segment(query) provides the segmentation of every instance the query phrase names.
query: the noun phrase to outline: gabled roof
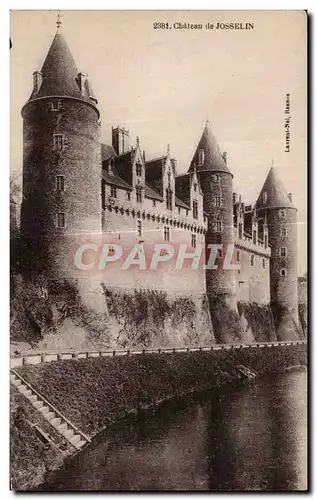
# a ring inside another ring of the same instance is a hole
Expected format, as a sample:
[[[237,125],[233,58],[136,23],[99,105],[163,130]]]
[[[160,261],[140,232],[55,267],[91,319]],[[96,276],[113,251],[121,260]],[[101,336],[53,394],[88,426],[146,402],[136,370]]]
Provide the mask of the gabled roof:
[[[117,175],[111,173],[111,174],[103,170],[102,173],[102,177],[104,181],[108,184],[114,185],[121,188],[132,191],[132,187],[127,183],[120,177]]]
[[[184,202],[176,195],[175,196],[175,205],[186,209],[189,210],[190,210],[190,209],[189,205]]]
[[[208,170],[218,172],[224,172],[228,173],[232,175],[224,159],[217,142],[211,130],[209,123],[207,122],[195,153],[192,160],[189,171],[193,169],[195,163],[197,171],[201,171]],[[204,150],[204,160],[203,164],[199,164],[199,150]]]
[[[79,73],[72,55],[64,37],[61,33],[56,33],[41,70],[42,76],[42,82],[38,92],[33,90],[29,100],[41,97],[56,96],[65,96],[77,98],[93,104],[97,102],[90,85],[86,80],[83,92],[81,92],[77,79]]]
[[[116,157],[117,155],[116,151],[114,149],[111,145],[103,144],[102,142],[101,147],[101,154],[102,162],[103,162],[111,158],[112,157]]]
[[[163,197],[155,191],[152,187],[147,184],[145,184],[145,196],[152,199],[160,201],[163,201]]]
[[[266,208],[291,208],[296,209],[292,203],[285,188],[284,187],[278,176],[275,168],[271,167],[256,203],[256,209]],[[266,193],[266,201],[264,204],[264,193]]]

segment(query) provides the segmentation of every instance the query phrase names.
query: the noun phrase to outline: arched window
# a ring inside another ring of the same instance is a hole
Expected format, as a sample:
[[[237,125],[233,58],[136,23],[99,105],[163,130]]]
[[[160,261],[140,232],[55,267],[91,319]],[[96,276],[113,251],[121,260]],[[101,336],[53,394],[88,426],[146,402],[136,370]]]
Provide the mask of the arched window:
[[[202,166],[204,163],[205,156],[204,149],[199,149],[198,154],[198,166]]]

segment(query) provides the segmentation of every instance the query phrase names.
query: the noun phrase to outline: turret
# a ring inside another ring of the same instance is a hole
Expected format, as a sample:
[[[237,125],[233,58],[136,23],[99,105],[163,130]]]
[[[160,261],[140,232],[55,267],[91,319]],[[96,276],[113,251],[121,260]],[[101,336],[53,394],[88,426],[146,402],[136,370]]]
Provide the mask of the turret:
[[[227,155],[221,153],[215,138],[207,122],[192,161],[190,169],[192,171],[195,165],[204,197],[204,212],[208,213],[208,229],[206,237],[206,247],[210,245],[222,244],[223,248],[217,260],[218,269],[206,269],[206,288],[210,304],[212,317],[215,325],[215,335],[218,341],[231,343],[235,338],[244,338],[238,316],[235,292],[235,279],[234,270],[223,268],[224,256],[234,242],[233,213],[233,195],[232,182],[233,176],[227,165]],[[224,308],[228,308],[228,317],[230,317],[230,326],[225,321],[221,322],[218,317],[220,311],[224,314]]]
[[[256,203],[256,210],[259,217],[264,218],[265,223],[264,230],[264,240],[267,226],[268,240],[271,250],[270,273],[270,284],[271,302],[275,324],[276,333],[278,340],[296,340],[299,334],[298,308],[297,237],[297,210],[293,204],[292,200],[279,179],[274,166],[269,172]]]
[[[96,106],[97,100],[85,75],[77,70],[75,63],[64,37],[58,29],[40,72],[36,71],[33,75],[33,89],[30,97],[22,109],[23,125],[23,200],[21,212],[21,230],[28,257],[26,264],[28,271],[45,272],[51,277],[61,278],[67,276],[71,267],[71,256],[79,236],[101,232],[101,154],[99,112]],[[59,19],[58,28],[61,23]]]

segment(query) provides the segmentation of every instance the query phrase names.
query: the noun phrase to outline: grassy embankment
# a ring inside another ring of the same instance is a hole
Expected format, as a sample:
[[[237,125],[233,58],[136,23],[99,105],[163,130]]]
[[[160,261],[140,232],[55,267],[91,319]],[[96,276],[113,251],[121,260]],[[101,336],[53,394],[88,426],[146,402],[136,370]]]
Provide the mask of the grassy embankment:
[[[236,367],[240,364],[248,367],[259,375],[269,372],[279,372],[292,365],[306,364],[306,349],[302,346],[287,346],[268,349],[245,349],[230,351],[200,352],[168,354],[151,354],[105,358],[93,358],[86,360],[50,362],[35,366],[27,365],[17,370],[34,388],[54,405],[81,430],[92,437],[108,426],[129,415],[152,408],[163,402],[208,389],[219,389],[222,385],[233,388],[244,379]],[[24,448],[23,433],[16,438],[16,427],[13,421],[12,439],[15,452],[11,455],[13,482],[19,490],[19,479],[14,474],[25,470],[25,478],[29,470],[29,463],[23,461]],[[42,457],[37,447],[32,451],[37,462],[31,466],[36,469],[36,463],[43,471]],[[29,430],[25,430],[24,435],[30,445]]]

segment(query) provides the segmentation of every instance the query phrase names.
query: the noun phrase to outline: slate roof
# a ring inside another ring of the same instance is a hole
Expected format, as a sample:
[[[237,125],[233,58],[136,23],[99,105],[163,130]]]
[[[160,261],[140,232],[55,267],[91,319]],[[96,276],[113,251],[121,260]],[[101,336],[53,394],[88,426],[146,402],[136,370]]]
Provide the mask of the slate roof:
[[[186,209],[189,210],[190,210],[189,204],[188,206],[185,202],[183,202],[176,194],[175,196],[175,205]]]
[[[195,153],[190,166],[190,172],[193,168],[195,162],[197,171],[204,170],[209,170],[217,172],[224,172],[228,173],[232,175],[226,163],[225,162],[217,142],[211,130],[209,123],[206,123],[204,130]],[[200,149],[204,149],[204,163],[201,165],[198,164],[198,152]]]
[[[102,162],[103,162],[113,157],[117,156],[116,152],[112,146],[111,145],[103,144],[102,142],[101,147],[101,152]]]
[[[163,201],[163,197],[158,193],[150,186],[147,184],[145,184],[145,195],[146,197],[160,201]]]
[[[279,178],[275,168],[271,167],[256,203],[256,209],[265,208],[291,208],[296,209],[289,197],[287,192]],[[267,194],[267,199],[265,204],[263,195],[265,191]]]
[[[42,76],[42,83],[37,93],[33,90],[29,100],[40,97],[55,96],[64,96],[73,97],[95,104],[96,99],[89,83],[85,81],[84,88],[84,95],[81,91],[77,82],[78,72],[75,62],[64,37],[61,33],[56,33],[41,70]],[[92,97],[93,101],[89,98]]]
[[[120,177],[114,174],[110,174],[104,170],[102,172],[102,177],[104,181],[108,184],[111,184],[121,188],[123,188],[127,190],[132,190],[132,187]]]

